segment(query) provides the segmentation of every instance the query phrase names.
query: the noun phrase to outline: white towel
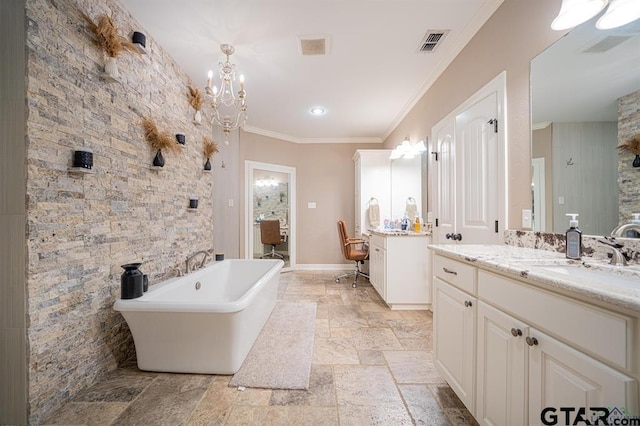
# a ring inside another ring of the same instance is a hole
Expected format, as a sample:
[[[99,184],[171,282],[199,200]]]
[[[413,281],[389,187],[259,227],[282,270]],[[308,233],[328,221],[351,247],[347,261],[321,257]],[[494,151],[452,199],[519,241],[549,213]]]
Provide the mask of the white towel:
[[[416,201],[414,198],[410,197],[407,199],[406,206],[406,213],[409,220],[412,221],[417,217],[418,217],[418,211]]]
[[[374,228],[380,226],[380,212],[378,202],[376,198],[372,198],[369,202],[368,215],[369,225]]]

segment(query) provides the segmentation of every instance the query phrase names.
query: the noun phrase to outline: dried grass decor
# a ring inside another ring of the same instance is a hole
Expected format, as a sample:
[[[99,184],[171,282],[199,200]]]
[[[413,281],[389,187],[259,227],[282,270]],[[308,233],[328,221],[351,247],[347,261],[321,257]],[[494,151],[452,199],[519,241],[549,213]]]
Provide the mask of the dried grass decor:
[[[105,52],[109,57],[116,58],[121,53],[125,51],[140,53],[136,46],[126,38],[117,34],[117,30],[111,17],[105,14],[99,15],[96,24],[90,17],[83,13],[82,14],[83,18],[87,21],[89,27],[95,38],[94,40],[95,44]]]
[[[620,151],[631,154],[636,155],[640,155],[640,132],[634,136],[626,141],[622,144],[617,147]]]
[[[153,149],[174,152],[180,152],[180,148],[173,135],[166,131],[159,131],[155,123],[149,118],[145,117],[142,122],[142,126],[144,130],[145,138],[148,143]]]
[[[210,138],[205,136],[203,139],[203,153],[206,158],[209,158],[216,153],[219,152],[219,148],[217,143],[213,142],[214,141]]]
[[[194,110],[199,111],[201,110],[204,104],[204,98],[202,92],[198,89],[190,85],[189,84],[187,95],[188,101],[190,106],[194,108]]]

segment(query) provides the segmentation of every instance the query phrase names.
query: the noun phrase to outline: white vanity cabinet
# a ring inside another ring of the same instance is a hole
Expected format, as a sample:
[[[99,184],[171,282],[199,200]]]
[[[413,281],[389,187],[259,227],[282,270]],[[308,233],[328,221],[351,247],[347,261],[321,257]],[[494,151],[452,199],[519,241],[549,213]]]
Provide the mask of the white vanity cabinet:
[[[370,237],[369,259],[370,281],[375,289],[392,310],[409,309],[429,309],[431,305],[431,259],[427,248],[431,241],[431,236],[425,234],[407,235],[388,235],[374,231]]]
[[[434,306],[433,325],[434,353],[435,363],[450,386],[471,412],[473,412],[474,402],[475,362],[474,358],[475,348],[475,334],[476,318],[475,311],[477,302],[476,298],[460,290],[436,277],[434,281]]]
[[[607,309],[479,268],[473,265],[436,254],[434,258],[434,349],[435,363],[449,384],[482,425],[542,424],[541,413],[545,407],[610,407],[625,408],[634,414],[640,411],[638,380],[640,359],[637,359],[638,317]],[[467,301],[474,304],[475,310],[464,306]]]

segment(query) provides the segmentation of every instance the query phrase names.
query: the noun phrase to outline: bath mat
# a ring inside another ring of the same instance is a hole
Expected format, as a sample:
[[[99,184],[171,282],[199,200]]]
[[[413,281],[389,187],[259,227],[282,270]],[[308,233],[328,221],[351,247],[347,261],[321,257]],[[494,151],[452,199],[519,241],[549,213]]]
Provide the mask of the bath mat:
[[[316,303],[307,303],[278,302],[274,308],[272,313],[240,368],[230,381],[229,386],[234,387],[241,386],[245,387],[275,389],[301,389],[308,390],[314,341],[314,330],[316,314]]]

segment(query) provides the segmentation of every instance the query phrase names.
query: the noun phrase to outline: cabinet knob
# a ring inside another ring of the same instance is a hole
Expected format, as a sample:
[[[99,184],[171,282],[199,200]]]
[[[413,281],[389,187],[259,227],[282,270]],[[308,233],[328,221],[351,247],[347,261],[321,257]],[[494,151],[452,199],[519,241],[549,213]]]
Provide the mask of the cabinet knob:
[[[533,337],[526,337],[526,342],[529,346],[533,346],[538,345],[539,342],[538,342],[537,338]]]
[[[448,233],[445,235],[446,239],[451,239],[453,235],[454,234]]]
[[[520,329],[512,328],[511,330],[511,334],[515,337],[523,336],[522,335],[522,331]]]
[[[443,271],[448,274],[457,275],[457,272],[455,271],[450,270],[444,267],[443,266]]]
[[[464,301],[464,306],[466,307],[470,307],[472,306],[472,302],[470,301]]]

